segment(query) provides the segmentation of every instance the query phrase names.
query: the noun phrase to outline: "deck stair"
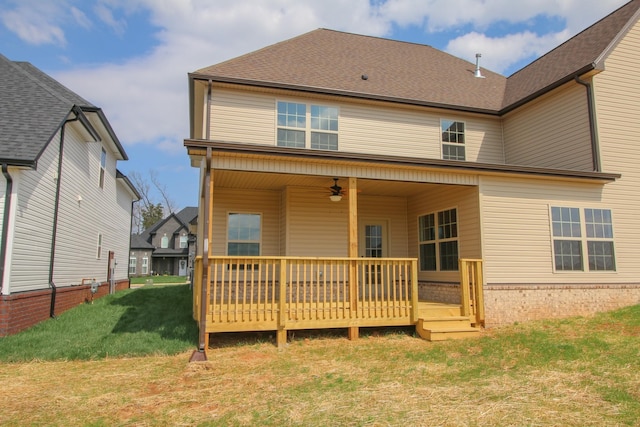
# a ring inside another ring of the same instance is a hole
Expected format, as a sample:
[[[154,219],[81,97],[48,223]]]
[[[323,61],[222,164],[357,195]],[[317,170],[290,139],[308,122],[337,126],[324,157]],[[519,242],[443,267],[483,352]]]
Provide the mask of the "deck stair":
[[[460,306],[453,305],[420,303],[418,321],[416,325],[416,330],[419,336],[424,339],[430,341],[440,341],[454,339],[461,339],[479,336],[481,330],[472,324],[472,318],[469,316],[461,316]]]

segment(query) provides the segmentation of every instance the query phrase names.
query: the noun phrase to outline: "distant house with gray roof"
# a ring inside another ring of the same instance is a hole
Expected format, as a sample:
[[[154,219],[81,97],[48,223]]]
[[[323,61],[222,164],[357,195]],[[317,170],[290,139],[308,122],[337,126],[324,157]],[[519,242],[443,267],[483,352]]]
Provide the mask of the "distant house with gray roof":
[[[129,246],[132,203],[139,199],[139,194],[128,178],[117,169],[117,163],[128,159],[125,151],[102,110],[76,94],[29,63],[11,61],[0,54],[0,224],[0,336],[14,333],[87,300],[129,286],[126,258]]]
[[[129,272],[130,276],[164,275],[189,276],[192,269],[193,259],[195,255],[196,228],[198,213],[197,207],[187,207],[176,213],[173,213],[150,227],[142,233],[132,235],[129,262]]]

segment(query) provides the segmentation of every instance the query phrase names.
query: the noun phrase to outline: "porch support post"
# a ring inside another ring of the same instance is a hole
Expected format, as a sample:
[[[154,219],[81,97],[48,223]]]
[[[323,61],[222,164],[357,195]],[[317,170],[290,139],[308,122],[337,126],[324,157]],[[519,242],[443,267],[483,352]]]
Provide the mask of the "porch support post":
[[[358,214],[357,191],[357,178],[351,176],[348,180],[348,200],[349,204],[348,221],[348,257],[354,259],[358,257]],[[357,312],[358,290],[358,285],[357,264],[352,261],[349,274],[350,304],[352,315]],[[348,328],[348,338],[352,340],[359,338],[359,327],[352,326]]]
[[[278,322],[276,334],[276,339],[277,347],[281,348],[285,346],[287,341],[286,318],[286,281],[288,264],[286,259],[282,259],[280,262],[279,283],[278,298]]]

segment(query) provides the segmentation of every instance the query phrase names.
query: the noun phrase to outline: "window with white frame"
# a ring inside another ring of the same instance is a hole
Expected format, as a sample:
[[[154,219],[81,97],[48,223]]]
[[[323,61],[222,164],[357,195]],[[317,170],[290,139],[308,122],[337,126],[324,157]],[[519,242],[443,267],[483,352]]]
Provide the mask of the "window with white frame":
[[[136,274],[137,258],[133,256],[131,256],[129,260],[129,274],[131,275]]]
[[[187,235],[183,233],[180,237],[179,243],[179,247],[182,249],[184,249],[188,247],[188,237]]]
[[[102,249],[102,234],[98,234],[97,243],[97,248],[96,257],[97,259],[101,259]]]
[[[611,209],[600,209],[568,207],[559,207],[551,206],[551,220],[553,241],[554,265],[556,271],[585,271],[584,253],[587,254],[587,266],[589,271],[615,271],[615,256],[612,218]]]
[[[232,256],[259,256],[261,243],[261,214],[239,213],[228,213],[227,255]]]
[[[145,275],[148,274],[148,257],[143,257],[142,259],[141,270],[141,274]]]
[[[161,239],[161,248],[168,248],[169,243],[169,239],[167,235],[166,236],[166,232]]]
[[[306,148],[325,150],[338,150],[338,108],[327,106],[279,101],[277,101],[277,145],[283,147]]]
[[[106,163],[106,152],[104,148],[101,149],[100,171],[100,177],[99,184],[100,188],[104,188],[105,175]]]
[[[446,160],[466,160],[465,147],[465,122],[441,119],[441,126],[442,158]]]
[[[458,271],[458,236],[457,211],[455,208],[425,215],[418,217],[419,251],[419,262],[421,271]]]

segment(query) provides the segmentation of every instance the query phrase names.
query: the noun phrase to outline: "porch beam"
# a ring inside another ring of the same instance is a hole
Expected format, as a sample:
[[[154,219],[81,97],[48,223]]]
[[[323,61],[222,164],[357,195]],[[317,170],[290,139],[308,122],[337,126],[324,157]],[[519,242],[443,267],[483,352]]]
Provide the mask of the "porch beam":
[[[358,257],[358,216],[357,177],[349,177],[348,182],[348,242],[348,257],[353,259]],[[357,312],[357,304],[358,298],[357,291],[358,287],[357,278],[357,269],[356,265],[353,261],[350,266],[349,272],[350,306],[353,313]],[[356,340],[359,336],[359,327],[348,327],[348,336],[349,340]]]

